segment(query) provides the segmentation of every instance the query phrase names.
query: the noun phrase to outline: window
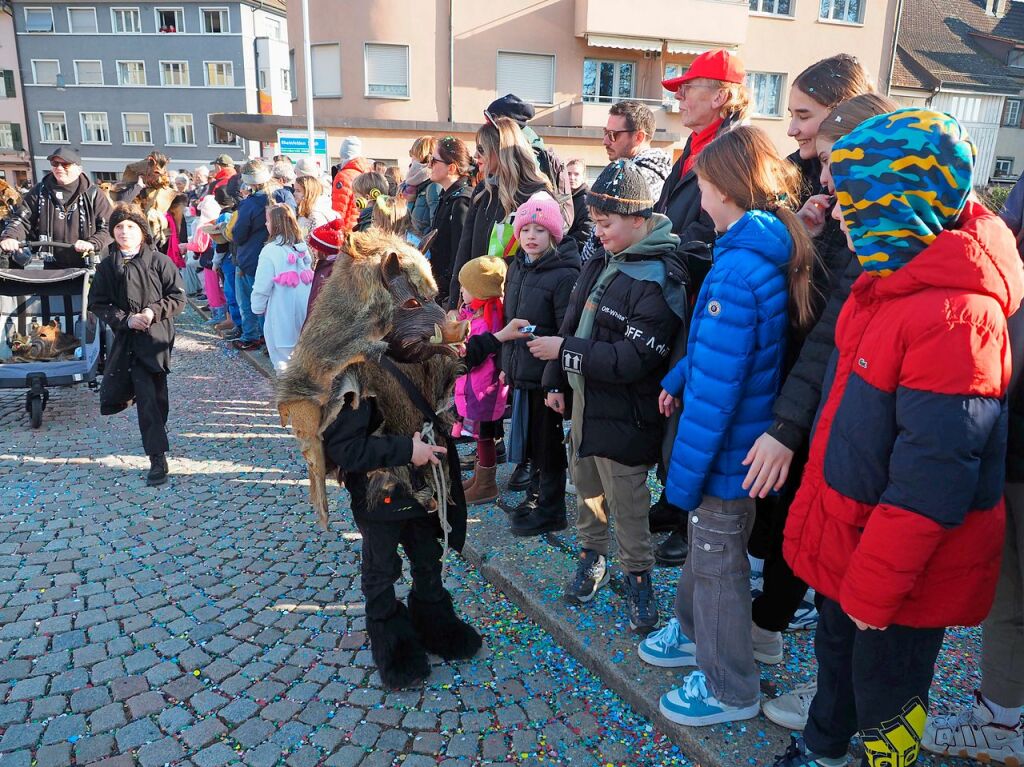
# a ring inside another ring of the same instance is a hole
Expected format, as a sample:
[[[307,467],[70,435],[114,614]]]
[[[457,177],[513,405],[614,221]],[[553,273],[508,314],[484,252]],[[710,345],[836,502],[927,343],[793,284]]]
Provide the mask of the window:
[[[195,145],[193,125],[193,118],[192,114],[165,114],[166,142],[169,145]]]
[[[281,89],[287,92],[291,92],[291,73],[289,69],[280,69],[280,75]]]
[[[209,34],[222,34],[228,32],[228,13],[226,9],[202,9],[203,32]]]
[[[118,85],[146,85],[146,80],[145,65],[143,61],[117,61],[118,81]]]
[[[280,20],[268,18],[264,20],[264,33],[266,37],[276,40],[282,39],[282,28]]]
[[[258,73],[258,78],[256,83],[256,87],[263,91],[267,90],[267,70],[261,69]]]
[[[16,97],[14,70],[0,70],[0,75],[2,75],[2,84],[0,84],[0,98],[12,98]]]
[[[69,143],[65,114],[64,112],[39,112],[41,141],[45,143]]]
[[[210,144],[220,146],[237,146],[238,142],[238,137],[234,134],[209,122],[210,136]]]
[[[141,33],[141,20],[138,8],[114,8],[111,10],[112,20],[112,28],[115,33]]]
[[[102,64],[100,60],[75,60],[74,65],[77,85],[104,85],[103,79]]]
[[[152,144],[152,137],[150,119],[149,113],[139,113],[130,112],[126,113],[122,113],[123,133],[124,144]]]
[[[161,84],[167,86],[188,86],[190,83],[188,62],[184,61],[161,61]]]
[[[25,31],[31,33],[46,33],[54,31],[54,27],[52,9],[48,8],[25,8]]]
[[[792,4],[791,0],[749,0],[749,8],[750,12],[784,16],[792,16]]]
[[[97,183],[107,182],[114,183],[120,180],[121,174],[115,171],[92,171],[91,173],[93,180]]]
[[[497,55],[497,73],[496,92],[500,95],[514,93],[527,102],[538,104],[552,104],[554,100],[554,81],[555,59],[553,55],[522,53],[499,51]]]
[[[183,9],[177,8],[155,8],[157,32],[170,33],[185,32]]]
[[[21,127],[18,123],[0,122],[0,150],[7,150],[20,151],[24,149],[22,141]]]
[[[110,143],[110,136],[107,116],[107,112],[81,112],[81,118],[82,140],[83,144],[96,143]]]
[[[69,29],[71,33],[78,33],[85,34],[98,32],[98,26],[96,12],[94,8],[69,8],[68,13]]]
[[[1021,127],[1021,99],[1007,98],[1005,101],[1003,115],[1001,123],[1003,126],[1014,127]]]
[[[1024,50],[1011,50],[1008,55],[1008,61],[1007,59],[1008,66],[1018,68],[1024,68]]]
[[[340,44],[333,43],[311,45],[312,97],[338,97],[342,96],[341,85],[341,67]]]
[[[229,87],[234,85],[233,76],[233,64],[230,62],[217,62],[210,61],[205,62],[206,78],[206,85],[212,87]]]
[[[33,73],[33,82],[37,85],[56,85],[60,69],[59,61],[55,60],[41,60],[33,59],[31,62]]]
[[[759,117],[782,117],[782,101],[784,74],[776,73],[748,72],[746,84],[752,94],[753,108],[753,115]]]
[[[820,0],[820,19],[858,24],[863,22],[863,8],[864,0]]]
[[[998,178],[1000,177],[1013,176],[1013,158],[995,158],[994,177]]]
[[[687,67],[681,64],[666,64],[664,67],[662,80],[666,80],[673,79],[680,76],[686,71]],[[662,99],[663,103],[672,103],[676,101],[675,96],[675,92],[666,91],[663,87],[662,92]]]
[[[632,98],[634,90],[634,76],[635,66],[632,62],[609,61],[590,59],[585,59],[583,70],[583,98],[584,102],[611,103],[624,99]]]
[[[390,98],[409,98],[409,45],[397,45],[366,43],[364,48],[366,83],[365,95],[370,96]]]

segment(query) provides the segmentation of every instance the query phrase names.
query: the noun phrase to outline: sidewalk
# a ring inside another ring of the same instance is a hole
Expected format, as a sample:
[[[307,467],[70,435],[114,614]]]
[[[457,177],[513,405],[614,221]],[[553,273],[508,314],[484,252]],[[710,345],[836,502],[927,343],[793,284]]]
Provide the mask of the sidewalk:
[[[613,580],[586,607],[571,606],[562,600],[562,587],[574,568],[578,550],[572,520],[575,515],[575,496],[568,496],[570,527],[564,532],[531,539],[516,539],[508,532],[505,508],[513,508],[525,495],[505,491],[496,503],[470,508],[469,535],[463,555],[491,583],[501,590],[578,660],[672,740],[694,764],[703,767],[767,766],[788,746],[790,734],[761,717],[745,722],[692,729],[669,722],[658,711],[659,696],[679,685],[690,669],[670,670],[650,667],[640,661],[635,650],[639,638],[630,630],[612,550]],[[979,629],[956,629],[949,631],[932,690],[931,711],[938,712],[958,710],[968,703],[972,692],[979,684]],[[786,634],[786,660],[778,666],[761,666],[763,696],[771,698],[811,679],[814,671],[813,631]],[[663,622],[669,618],[679,570],[656,568],[653,579]],[[268,357],[261,351],[238,353],[269,378],[274,378]],[[965,767],[973,762],[922,755],[917,764],[926,767]],[[499,466],[498,483],[503,487],[513,467],[507,464]]]

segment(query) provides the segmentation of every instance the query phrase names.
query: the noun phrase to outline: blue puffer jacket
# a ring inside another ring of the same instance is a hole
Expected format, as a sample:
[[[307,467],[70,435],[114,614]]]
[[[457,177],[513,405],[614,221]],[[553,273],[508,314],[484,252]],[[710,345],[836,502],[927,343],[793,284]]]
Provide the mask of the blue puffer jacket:
[[[748,494],[740,487],[748,469],[741,464],[753,443],[773,423],[772,409],[781,381],[788,322],[786,272],[792,249],[790,233],[776,216],[762,211],[748,212],[715,242],[713,267],[701,288],[688,338],[687,354],[663,380],[663,388],[684,402],[672,453],[666,486],[669,502],[687,511],[697,508],[704,494],[731,500]]]
[[[260,253],[269,238],[266,222],[266,209],[268,205],[268,196],[263,192],[259,192],[243,200],[238,204],[237,217],[232,232],[232,238],[236,248],[234,260],[237,267],[247,275],[254,277],[256,272]]]

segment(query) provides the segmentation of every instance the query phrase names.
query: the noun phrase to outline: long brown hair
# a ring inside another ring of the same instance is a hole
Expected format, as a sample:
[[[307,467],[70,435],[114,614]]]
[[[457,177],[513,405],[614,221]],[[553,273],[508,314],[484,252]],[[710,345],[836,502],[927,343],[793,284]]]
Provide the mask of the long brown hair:
[[[296,178],[294,184],[296,191],[302,190],[303,198],[302,202],[297,205],[297,216],[308,218],[316,207],[316,203],[324,191],[323,184],[316,178],[312,176],[304,176]]]
[[[694,168],[698,176],[711,183],[735,204],[745,210],[764,210],[772,213],[780,219],[790,234],[793,244],[787,277],[791,325],[802,331],[808,330],[814,321],[812,274],[815,260],[815,252],[811,238],[793,210],[798,201],[801,179],[797,167],[779,155],[773,143],[762,129],[750,126],[741,126],[719,136],[698,155]]]
[[[875,92],[875,86],[869,74],[856,57],[845,53],[841,53],[816,62],[808,67],[795,78],[792,85],[823,106],[831,108],[858,95]]]
[[[462,176],[468,176],[470,172],[470,154],[464,142],[460,139],[451,135],[447,135],[438,140],[436,148],[437,156],[448,165],[455,164],[457,175]]]
[[[278,238],[286,245],[294,245],[302,240],[302,234],[294,213],[289,205],[278,203],[268,207],[268,242]]]
[[[824,141],[832,143],[851,132],[863,122],[871,117],[892,112],[900,108],[897,102],[885,96],[875,93],[866,93],[852,98],[843,102],[836,106],[820,125],[817,136]]]
[[[532,150],[517,124],[509,118],[499,117],[492,123],[487,123],[479,129],[476,135],[476,142],[484,154],[494,159],[497,169],[491,169],[497,180],[498,197],[506,216],[518,208],[517,198],[521,196],[521,191],[532,193],[543,189],[553,193],[550,182],[539,169]],[[484,193],[490,193],[490,186],[486,184]]]
[[[410,225],[407,203],[404,197],[398,196],[381,195],[377,197],[371,214],[372,228],[378,229],[388,233],[404,236],[408,232]]]

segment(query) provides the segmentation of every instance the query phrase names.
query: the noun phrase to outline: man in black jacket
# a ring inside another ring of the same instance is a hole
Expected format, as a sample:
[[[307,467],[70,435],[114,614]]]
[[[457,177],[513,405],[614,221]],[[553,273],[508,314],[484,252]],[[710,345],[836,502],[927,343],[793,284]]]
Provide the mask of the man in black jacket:
[[[52,171],[25,195],[10,217],[0,237],[0,250],[9,253],[17,252],[23,240],[49,240],[72,243],[73,248],[53,248],[53,258],[45,263],[45,269],[75,268],[84,266],[84,253],[91,251],[102,252],[112,241],[107,224],[114,209],[108,197],[83,174],[80,155],[74,148],[62,146],[48,156]]]
[[[566,162],[566,170],[572,192],[572,198],[574,210],[573,223],[566,236],[576,241],[578,247],[581,251],[593,233],[594,225],[586,205],[586,195],[589,190],[586,180],[585,165],[583,159],[575,158]]]

